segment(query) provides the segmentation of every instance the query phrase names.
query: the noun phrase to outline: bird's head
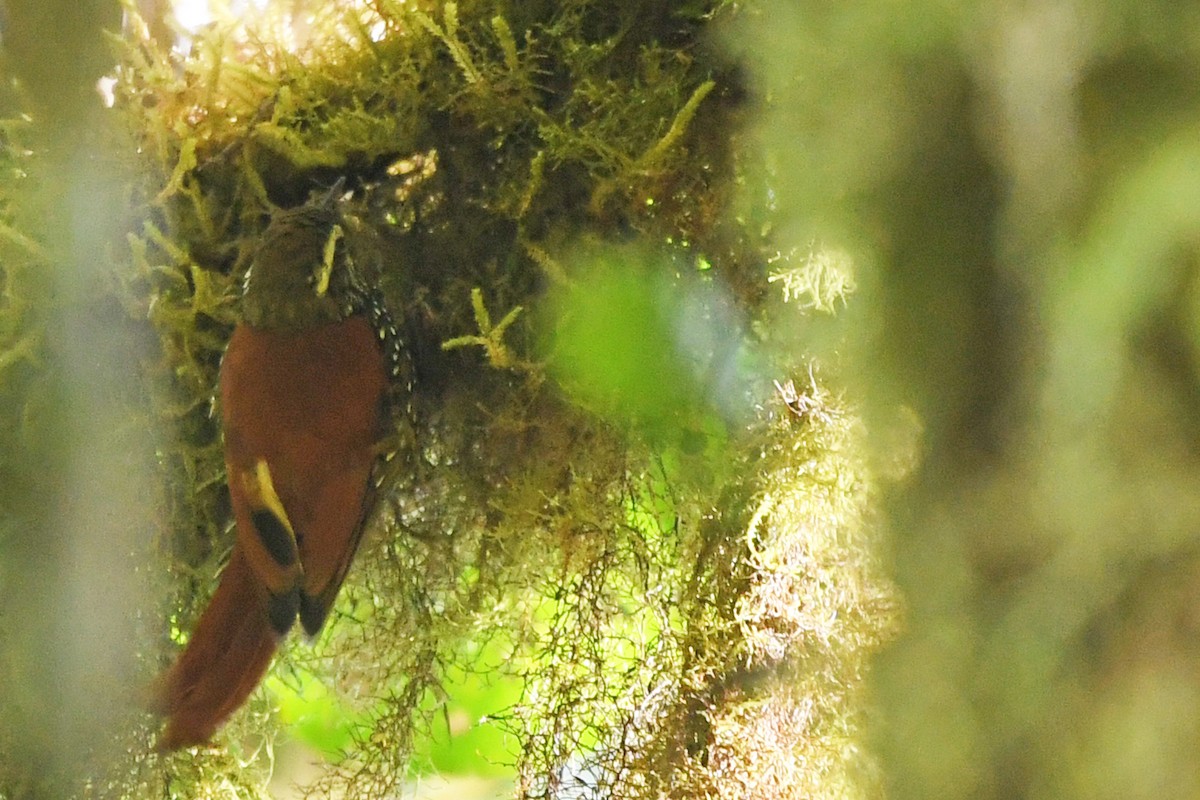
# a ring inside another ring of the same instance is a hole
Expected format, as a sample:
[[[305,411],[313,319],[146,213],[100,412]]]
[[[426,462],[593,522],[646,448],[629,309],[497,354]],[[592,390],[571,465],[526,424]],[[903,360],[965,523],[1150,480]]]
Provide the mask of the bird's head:
[[[294,331],[346,318],[359,310],[361,291],[360,282],[348,253],[345,224],[338,204],[343,183],[339,180],[332,189],[302,206],[275,212],[256,249],[244,283],[243,320],[252,327],[275,330]]]

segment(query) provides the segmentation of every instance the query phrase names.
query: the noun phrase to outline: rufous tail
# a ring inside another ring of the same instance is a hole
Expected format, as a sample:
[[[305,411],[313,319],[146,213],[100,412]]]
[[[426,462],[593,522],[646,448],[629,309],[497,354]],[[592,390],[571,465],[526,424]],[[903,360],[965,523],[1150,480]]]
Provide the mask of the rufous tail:
[[[232,556],[221,577],[220,583],[186,647],[173,666],[160,677],[154,687],[153,707],[155,711],[168,719],[158,742],[158,749],[167,751],[206,742],[231,713],[240,707],[259,682],[270,663],[279,639],[272,627],[265,606],[265,595],[239,546],[235,546]]]

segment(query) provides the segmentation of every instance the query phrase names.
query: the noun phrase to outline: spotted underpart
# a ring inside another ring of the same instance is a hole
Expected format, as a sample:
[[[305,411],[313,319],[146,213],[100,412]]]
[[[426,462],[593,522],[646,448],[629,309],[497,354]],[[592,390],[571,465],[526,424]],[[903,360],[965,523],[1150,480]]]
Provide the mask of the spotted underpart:
[[[414,427],[413,391],[415,383],[413,362],[402,331],[391,312],[381,291],[375,288],[368,288],[359,279],[352,265],[348,265],[355,277],[351,291],[347,292],[343,311],[344,317],[365,315],[380,344],[381,351],[385,359],[388,378],[387,407],[391,430],[385,431],[381,446],[380,457],[373,473],[372,486],[378,490],[386,480],[388,463],[395,457],[401,438],[397,433],[400,428],[410,432]]]
[[[403,335],[381,293],[376,290],[364,293],[362,300],[362,310],[379,339],[387,364],[390,386],[390,400],[394,413],[402,413],[406,419],[411,420],[413,413],[414,372],[411,354]]]
[[[372,487],[378,491],[386,481],[389,473],[389,465],[396,455],[398,448],[412,444],[412,433],[416,424],[413,402],[415,383],[415,370],[411,353],[403,332],[380,289],[368,286],[350,255],[345,253],[343,268],[350,281],[343,294],[342,318],[364,314],[378,339],[385,360],[388,377],[387,406],[391,429],[385,433],[372,479]],[[335,236],[341,237],[341,229],[330,233],[331,242]]]

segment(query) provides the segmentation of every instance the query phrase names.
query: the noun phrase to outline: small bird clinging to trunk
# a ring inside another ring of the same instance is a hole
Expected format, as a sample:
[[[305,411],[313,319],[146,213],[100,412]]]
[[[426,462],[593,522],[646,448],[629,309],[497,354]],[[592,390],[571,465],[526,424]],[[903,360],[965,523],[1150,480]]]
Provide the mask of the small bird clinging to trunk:
[[[378,294],[368,289],[353,262],[339,205],[340,181],[329,193],[300,207],[276,212],[262,237],[246,276],[241,319],[228,343],[220,370],[220,399],[228,483],[236,528],[235,544],[216,591],[180,657],[155,685],[155,709],[168,719],[158,745],[164,751],[205,742],[258,685],[278,645],[298,617],[306,635],[315,636],[322,627],[357,549],[373,494],[373,471],[396,382],[407,392],[404,345]]]

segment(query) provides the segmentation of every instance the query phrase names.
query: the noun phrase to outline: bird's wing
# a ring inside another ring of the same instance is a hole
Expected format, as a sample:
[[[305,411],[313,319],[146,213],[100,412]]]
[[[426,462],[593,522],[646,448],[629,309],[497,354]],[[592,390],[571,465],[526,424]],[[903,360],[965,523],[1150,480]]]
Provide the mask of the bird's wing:
[[[286,634],[294,622],[300,607],[300,588],[305,578],[294,526],[276,489],[270,463],[264,458],[258,458],[251,469],[232,464],[228,465],[230,490],[238,529],[238,540],[251,570],[262,583],[267,593],[267,612],[272,626],[279,635]]]

